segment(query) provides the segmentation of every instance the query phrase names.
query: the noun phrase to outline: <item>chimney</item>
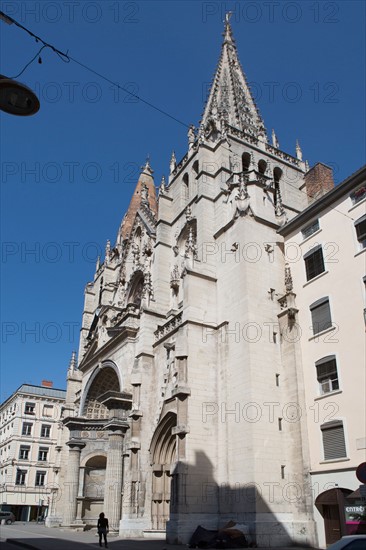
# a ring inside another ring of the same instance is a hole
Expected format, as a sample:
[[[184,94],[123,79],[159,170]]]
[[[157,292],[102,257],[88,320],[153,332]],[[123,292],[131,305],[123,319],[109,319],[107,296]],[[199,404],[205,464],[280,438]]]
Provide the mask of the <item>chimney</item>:
[[[46,380],[42,380],[41,385],[43,387],[52,388],[53,386],[53,381]]]
[[[304,175],[306,190],[308,196],[308,200],[309,204],[312,203],[328,192],[334,188],[333,172],[331,168],[322,163],[317,163]]]

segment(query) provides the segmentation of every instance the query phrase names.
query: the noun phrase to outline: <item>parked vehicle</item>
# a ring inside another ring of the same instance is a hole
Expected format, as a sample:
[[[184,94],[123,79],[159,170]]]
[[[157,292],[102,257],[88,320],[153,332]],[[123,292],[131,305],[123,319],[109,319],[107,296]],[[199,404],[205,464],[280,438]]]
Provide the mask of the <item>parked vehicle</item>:
[[[329,546],[327,550],[365,550],[366,546],[366,535],[348,535],[350,536],[345,536],[333,544]]]
[[[5,523],[9,525],[15,522],[15,517],[13,513],[9,511],[4,511],[0,510],[0,524],[4,519],[5,521]]]

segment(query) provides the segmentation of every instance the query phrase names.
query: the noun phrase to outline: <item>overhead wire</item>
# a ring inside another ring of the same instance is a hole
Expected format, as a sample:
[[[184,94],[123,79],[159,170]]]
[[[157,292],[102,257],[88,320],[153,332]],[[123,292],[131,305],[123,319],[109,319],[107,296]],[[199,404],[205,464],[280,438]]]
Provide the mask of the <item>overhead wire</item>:
[[[166,111],[158,107],[149,101],[134,93],[117,83],[95,70],[74,58],[69,55],[69,59],[80,66],[97,76],[109,83],[115,86],[121,90],[127,93],[138,100],[164,115],[184,126],[188,128],[191,126],[180,120]]]
[[[123,91],[127,93],[131,96],[171,119],[184,126],[189,128],[189,125],[147,100],[129,90],[84,63],[69,55],[68,49],[66,53],[47,42],[10,16],[1,11],[0,12],[0,16],[3,16],[22,30],[27,33],[38,42],[42,42],[43,46],[41,49],[31,60],[17,76],[20,76],[34,61],[42,49],[49,48],[60,57],[61,60],[67,63],[73,62],[88,71]]]
[[[11,76],[8,78],[15,79],[22,75],[29,66],[34,62],[37,57],[41,60],[40,56],[39,58],[41,51],[47,47],[46,45],[43,45],[33,58],[27,63],[24,67],[17,75]]]
[[[10,16],[0,10],[0,15],[5,21],[13,23],[19,28],[27,33],[38,42],[44,44],[37,54],[31,59],[17,76],[11,78],[15,78],[21,75],[34,61],[44,48],[50,48],[63,62],[70,63],[71,61],[121,90],[155,110],[187,128],[192,126],[184,122],[147,100],[136,94],[87,65],[73,57],[67,52],[63,52],[37,35]],[[307,192],[300,189],[287,181],[287,185],[303,193],[307,196]],[[354,221],[354,218],[335,208],[332,209],[341,214]],[[228,148],[222,147],[231,153],[233,152]]]

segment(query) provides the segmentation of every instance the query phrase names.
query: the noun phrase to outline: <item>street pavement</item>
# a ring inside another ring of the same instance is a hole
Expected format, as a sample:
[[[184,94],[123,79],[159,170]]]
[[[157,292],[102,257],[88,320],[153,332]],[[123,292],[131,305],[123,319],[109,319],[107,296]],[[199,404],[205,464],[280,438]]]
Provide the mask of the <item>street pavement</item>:
[[[1,550],[16,550],[16,548],[25,548],[31,550],[82,550],[88,547],[99,548],[99,541],[96,530],[90,531],[75,532],[58,528],[47,528],[43,524],[16,522],[11,525],[0,525],[0,532]],[[154,540],[148,539],[125,539],[109,536],[108,545],[111,550],[181,550],[188,547],[180,545],[168,545],[165,540],[161,539]],[[286,550],[317,550],[309,547],[297,547],[292,549],[287,548]]]

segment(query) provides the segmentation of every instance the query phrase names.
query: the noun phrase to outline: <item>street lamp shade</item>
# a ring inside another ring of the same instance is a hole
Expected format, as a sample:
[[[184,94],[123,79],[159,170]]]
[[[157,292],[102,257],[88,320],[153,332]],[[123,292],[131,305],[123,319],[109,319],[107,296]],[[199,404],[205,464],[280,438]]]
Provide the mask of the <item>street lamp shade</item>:
[[[28,116],[36,114],[40,107],[40,103],[35,93],[30,88],[19,82],[2,75],[0,75],[0,109],[9,114],[20,116]]]

